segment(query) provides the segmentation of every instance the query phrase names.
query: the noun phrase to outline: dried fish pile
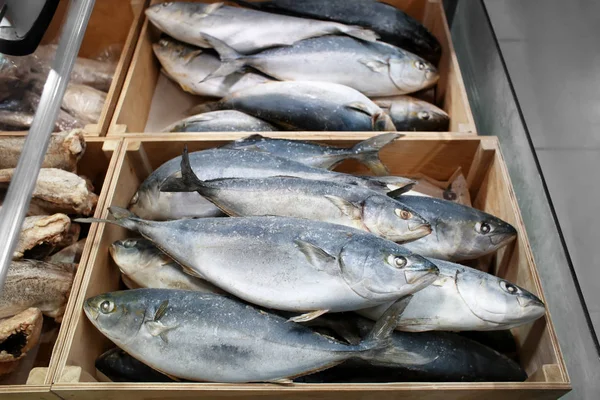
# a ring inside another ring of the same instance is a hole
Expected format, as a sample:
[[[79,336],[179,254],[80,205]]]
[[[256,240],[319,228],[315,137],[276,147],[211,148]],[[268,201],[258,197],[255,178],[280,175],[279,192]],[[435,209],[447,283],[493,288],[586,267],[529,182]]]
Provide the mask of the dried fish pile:
[[[222,3],[177,2],[157,4],[148,8],[145,13],[153,25],[167,35],[152,46],[162,68],[162,72],[186,92],[200,96],[219,97],[220,101],[198,105],[189,111],[193,116],[164,127],[165,132],[252,131],[291,130],[314,131],[443,131],[448,129],[450,116],[433,104],[406,95],[432,88],[440,78],[436,66],[440,59],[441,47],[436,38],[420,23],[394,7],[371,0],[339,1],[325,3],[313,1],[292,2],[280,1],[250,3],[236,0],[242,7],[227,6]]]
[[[22,57],[0,56],[0,131],[17,131],[28,130],[33,120],[33,116],[38,106],[44,83],[50,70],[57,46],[53,45],[42,45],[31,55]],[[78,57],[72,71],[71,79],[66,91],[58,117],[55,123],[55,131],[65,131],[78,128],[82,128],[87,124],[95,124],[99,120],[116,67],[116,63],[108,59],[98,60]]]
[[[83,219],[77,221],[117,224],[142,236],[114,242],[109,250],[128,290],[103,294],[87,299],[83,307],[91,323],[121,350],[114,349],[96,359],[98,372],[112,381],[140,382],[181,380],[223,382],[375,382],[426,381],[523,381],[528,377],[516,361],[488,346],[455,332],[500,331],[531,323],[545,314],[545,306],[535,294],[501,278],[457,263],[491,254],[515,240],[518,231],[501,219],[471,207],[421,193],[412,179],[389,175],[377,152],[398,137],[394,134],[382,134],[347,149],[307,142],[251,136],[216,148],[182,155],[161,165],[139,187],[128,208],[110,207],[111,220]],[[367,177],[329,171],[345,159],[357,159],[380,175]]]
[[[33,194],[28,214],[23,224],[4,287],[0,293],[0,376],[18,370],[20,360],[26,356],[35,358],[42,328],[48,330],[62,320],[85,238],[81,238],[82,229],[80,225],[72,221],[71,217],[92,215],[98,199],[90,182],[86,178],[76,174],[78,162],[84,154],[86,146],[82,132],[75,131],[53,134]],[[0,189],[3,199],[26,138],[19,137],[5,137],[0,139]]]

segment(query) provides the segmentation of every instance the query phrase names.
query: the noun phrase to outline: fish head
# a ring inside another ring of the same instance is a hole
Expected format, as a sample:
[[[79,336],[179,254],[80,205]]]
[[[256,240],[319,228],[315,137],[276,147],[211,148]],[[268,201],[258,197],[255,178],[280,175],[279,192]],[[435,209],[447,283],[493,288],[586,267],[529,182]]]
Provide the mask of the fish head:
[[[96,296],[86,300],[83,307],[88,318],[94,326],[100,330],[104,335],[117,344],[124,344],[134,339],[141,327],[144,321],[147,307],[146,303],[146,299],[139,295],[137,289],[117,292],[107,293]]]
[[[168,71],[173,71],[176,64],[186,64],[199,55],[202,54],[203,50],[198,48],[193,47],[172,39],[162,38],[157,42],[152,45],[154,53],[159,60],[162,66]]]
[[[375,195],[367,198],[362,205],[362,221],[369,231],[377,235],[396,242],[406,242],[418,239],[431,233],[431,227],[427,220],[411,208],[388,197]]]
[[[483,320],[500,326],[506,329],[536,320],[545,314],[545,307],[543,302],[536,296],[530,292],[518,286],[498,277],[475,270],[465,269],[461,271],[457,271],[455,279],[458,292],[464,302],[475,316]]]
[[[179,2],[162,2],[164,3],[159,3],[147,8],[144,13],[152,23],[163,32],[169,32],[171,36],[176,37],[173,33],[179,31],[178,25],[183,25],[182,22],[185,16],[189,15],[193,9],[189,6],[185,7],[185,3]]]
[[[392,57],[389,61],[389,71],[390,77],[398,89],[405,93],[410,93],[424,89],[433,86],[439,78],[439,74],[436,67],[432,64],[421,58],[411,53],[406,52],[406,55],[402,57]]]
[[[389,111],[392,118],[409,121],[411,128],[420,131],[446,131],[449,127],[449,116],[445,111],[428,102],[407,96],[403,96],[402,101],[394,101],[390,103]]]
[[[123,273],[127,275],[133,275],[138,271],[146,268],[150,268],[170,262],[171,260],[159,250],[148,240],[139,238],[127,238],[129,239],[119,240],[111,244],[109,251],[113,259]]]
[[[439,270],[434,264],[423,257],[413,253],[407,249],[392,242],[369,235],[361,237],[355,237],[345,244],[340,255],[340,264],[343,277],[350,288],[364,298],[383,302],[411,294],[427,286],[437,279]]]
[[[386,113],[382,111],[373,115],[373,131],[397,131],[396,127],[393,122],[392,118]]]
[[[477,258],[494,252],[516,238],[517,232],[513,226],[497,217],[474,208],[444,200],[427,197],[411,196],[400,196],[397,200],[418,210],[427,218],[431,217],[430,221],[433,231],[432,236],[436,237],[439,245],[447,248],[446,250],[451,253],[454,260],[465,260]]]

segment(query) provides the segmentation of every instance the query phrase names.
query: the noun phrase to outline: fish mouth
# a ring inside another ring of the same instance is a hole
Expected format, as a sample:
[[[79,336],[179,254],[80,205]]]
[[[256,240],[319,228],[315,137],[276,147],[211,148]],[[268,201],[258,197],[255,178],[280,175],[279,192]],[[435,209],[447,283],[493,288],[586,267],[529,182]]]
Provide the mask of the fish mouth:
[[[95,308],[92,303],[92,299],[87,299],[84,304],[84,311],[88,317],[91,321],[95,321],[98,319],[99,313]]]
[[[430,234],[432,231],[431,225],[427,222],[418,222],[414,221],[408,223],[408,227],[409,231],[417,233],[418,232],[426,232],[426,234]]]
[[[408,284],[415,284],[428,278],[429,279],[433,278],[439,274],[439,268],[435,267],[428,267],[424,269],[414,270],[409,270],[405,271],[405,279]]]
[[[497,246],[501,246],[507,244],[516,238],[517,232],[515,228],[511,224],[506,224],[506,226],[499,227],[493,234],[488,237],[492,245]]]
[[[545,304],[536,296],[532,294],[527,294],[529,295],[522,295],[517,297],[517,300],[520,306],[524,308],[541,308],[545,313]]]

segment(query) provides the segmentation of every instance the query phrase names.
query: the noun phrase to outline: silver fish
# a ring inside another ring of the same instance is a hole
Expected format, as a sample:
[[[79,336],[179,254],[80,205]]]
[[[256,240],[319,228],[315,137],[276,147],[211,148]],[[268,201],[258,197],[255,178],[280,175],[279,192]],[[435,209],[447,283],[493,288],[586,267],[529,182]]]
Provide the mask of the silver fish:
[[[209,283],[187,273],[172,259],[157,248],[149,241],[145,239],[130,238],[112,243],[109,249],[111,256],[126,279],[123,279],[126,284],[130,282],[134,283],[136,287],[193,290],[212,293],[222,292]]]
[[[222,64],[210,77],[219,77],[226,76],[248,66],[252,67],[281,81],[311,81],[336,83],[348,86],[370,97],[407,94],[431,87],[438,81],[439,75],[435,66],[413,54],[389,44],[378,42],[367,42],[348,37],[338,36],[327,36],[307,39],[288,46],[265,50],[259,53],[246,56],[241,55],[229,46],[218,39],[206,36],[206,40],[220,53]]]
[[[370,30],[358,27],[329,22],[284,16],[236,7],[225,6],[221,3],[204,4],[206,3],[174,2],[158,4],[146,9],[146,15],[153,24],[168,35],[184,42],[201,47],[213,47],[205,40],[205,35],[209,35],[227,43],[233,48],[242,53],[250,53],[266,48],[283,45],[290,45],[303,39],[330,34],[345,34],[354,36],[364,40],[376,40],[377,36]]]
[[[403,305],[400,301],[373,328],[370,334],[359,345],[347,345],[317,333],[302,325],[289,322],[284,318],[250,306],[229,297],[190,291],[161,289],[138,289],[103,294],[86,300],[84,310],[91,323],[112,341],[132,356],[159,371],[174,377],[195,381],[232,382],[289,382],[288,379],[330,367],[350,358],[368,358],[374,351],[386,346],[393,327],[393,321]],[[404,360],[409,363],[410,354]]]
[[[379,151],[385,146],[401,136],[399,134],[388,133],[371,137],[349,148],[342,148],[304,141],[264,137],[259,134],[255,134],[229,143],[220,148],[247,150],[254,150],[265,151],[277,156],[287,158],[317,168],[333,169],[346,159],[356,159],[364,164],[377,175],[386,175],[390,173],[379,158]]]
[[[473,259],[492,253],[504,246],[516,238],[517,232],[513,226],[492,215],[476,209],[449,201],[423,196],[402,195],[395,198],[401,203],[412,208],[430,222],[432,229],[432,234],[405,245],[411,250],[424,256],[451,261],[457,261]]]
[[[229,109],[238,110],[276,125],[286,130],[315,131],[392,131],[396,130],[389,116],[369,99],[359,92],[351,88],[340,84],[320,82],[289,81],[291,82],[271,82],[254,86],[234,93],[215,103],[205,103],[193,108],[192,112],[202,112]]]
[[[256,131],[260,132],[278,130],[274,127],[266,122],[238,111],[230,110],[217,111],[204,113],[192,116],[176,122],[163,129],[163,132],[235,132],[242,131],[249,132]]]
[[[9,269],[4,287],[0,294],[0,318],[12,316],[31,307],[35,307],[39,309],[47,316],[55,318],[58,323],[62,320],[74,276],[75,269],[73,264],[53,264],[36,260],[12,261]]]
[[[505,280],[472,268],[445,261],[430,259],[440,270],[440,275],[433,284],[414,294],[404,312],[398,319],[397,330],[416,332],[433,330],[448,331],[479,331],[508,329],[532,322],[545,314],[545,306],[538,297],[526,290]],[[359,314],[375,320],[385,312],[388,303],[370,309],[360,310]]]
[[[386,192],[410,187],[415,182],[401,177],[359,177],[312,167],[287,159],[279,157],[263,152],[223,149],[211,149],[203,151],[194,152],[189,155],[192,168],[201,180],[209,180],[225,178],[258,178],[283,175],[308,179],[331,181],[348,184],[358,185],[382,192]],[[165,163],[155,170],[140,186],[130,202],[129,209],[142,218],[158,220],[176,219],[190,217],[202,217],[223,215],[220,210],[209,201],[195,193],[160,193],[160,186],[169,176],[180,172],[181,155]]]
[[[187,152],[184,151],[181,166],[182,178],[171,176],[161,185],[161,191],[195,191],[218,206],[222,211],[231,216],[263,216],[267,215],[303,218],[343,225],[365,231],[395,242],[405,242],[420,238],[430,233],[431,228],[425,219],[408,207],[402,206],[398,202],[387,196],[359,186],[290,177],[275,177],[252,179],[237,178],[208,181],[200,181],[192,170]]]
[[[161,65],[165,75],[180,85],[183,90],[189,93],[203,96],[224,97],[233,92],[271,81],[272,79],[253,72],[231,74],[226,77],[206,79],[209,75],[217,70],[221,64],[218,56],[209,51],[196,48],[177,41],[162,38],[158,43],[153,44],[153,50]]]
[[[257,305],[274,309],[306,313],[292,320],[309,320],[329,311],[334,312],[348,311],[366,308],[403,297],[423,288],[437,278],[438,270],[432,263],[392,242],[358,230],[339,225],[302,219],[279,217],[213,218],[189,219],[161,222],[144,220],[121,208],[109,207],[115,220],[82,219],[81,222],[109,222],[137,231],[180,264],[197,272],[207,280],[229,293]]]
[[[408,96],[391,96],[389,97],[381,97],[372,99],[375,103],[390,115],[396,127],[400,131],[447,131],[449,128],[449,116],[445,111],[428,102]]]

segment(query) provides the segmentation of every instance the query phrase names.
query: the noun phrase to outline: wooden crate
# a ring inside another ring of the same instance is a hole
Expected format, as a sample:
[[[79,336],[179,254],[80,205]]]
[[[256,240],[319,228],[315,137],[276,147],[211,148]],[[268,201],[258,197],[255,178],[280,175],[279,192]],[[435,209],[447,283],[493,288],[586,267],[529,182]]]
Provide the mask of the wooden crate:
[[[149,0],[100,0],[95,3],[78,56],[92,58],[96,57],[111,45],[122,46],[118,60],[113,80],[107,95],[105,103],[99,120],[97,124],[87,125],[85,129],[87,135],[105,135],[110,124],[137,41],[143,20],[143,12]],[[61,1],[54,17],[41,43],[55,43],[58,39],[71,1]]]
[[[160,33],[146,18],[143,25],[130,68],[107,135],[117,135],[126,132],[157,132],[169,124],[186,116],[185,111],[198,102],[199,97],[186,93],[176,84],[160,73],[160,63],[153,54],[152,45],[159,39]],[[438,39],[442,47],[442,55],[439,66],[440,78],[435,91],[436,104],[445,110],[451,116],[449,131],[476,133],[474,120],[468,100],[465,87],[457,60],[443,7],[441,0],[383,0],[396,6],[423,23]],[[212,2],[217,0],[204,0],[204,2]],[[152,4],[163,0],[153,0]]]
[[[99,197],[95,212],[95,216],[99,217],[105,208],[104,204],[109,188],[120,150],[121,140],[95,137],[86,137],[87,148],[85,153],[78,165],[78,174],[83,175],[91,180]],[[49,391],[63,343],[72,313],[65,312],[58,336],[50,357],[38,354],[35,364],[42,364],[48,367],[46,377],[39,376],[35,384],[30,384],[0,385],[0,399],[21,399],[28,398],[43,399],[58,398]],[[78,297],[87,258],[93,247],[93,240],[95,236],[96,226],[91,226],[79,266],[73,282],[68,304],[74,302]]]
[[[570,382],[549,314],[533,323],[513,330],[521,362],[530,379],[525,383],[404,383],[378,384],[295,384],[288,386],[269,384],[162,383],[129,383],[89,382],[96,378],[95,359],[113,345],[89,322],[82,309],[84,300],[95,295],[119,289],[120,272],[109,256],[108,245],[131,234],[125,228],[101,223],[95,229],[94,247],[87,260],[78,298],[69,304],[69,326],[51,390],[64,399],[78,398],[101,399],[122,396],[135,399],[184,398],[228,398],[241,397],[252,399],[270,397],[336,399],[364,399],[375,394],[382,399],[402,398],[453,399],[555,399],[570,390]],[[523,287],[544,299],[539,278],[507,170],[495,137],[455,136],[449,132],[405,136],[381,150],[381,158],[393,174],[411,176],[422,173],[441,181],[447,180],[459,166],[464,171],[474,206],[499,217],[516,227],[519,235],[517,240],[488,261],[491,271]],[[166,161],[181,154],[186,143],[191,151],[211,148],[245,135],[234,133],[211,133],[207,134],[168,134],[125,138],[105,204],[126,207],[139,185],[152,171]],[[311,133],[289,132],[269,134],[277,137],[306,139],[343,146],[348,146],[370,137],[372,133]],[[63,375],[66,367],[81,367],[85,381],[75,381]],[[363,165],[349,161],[340,166],[341,170],[363,174],[368,173]],[[105,219],[109,214],[103,209],[102,215]]]

